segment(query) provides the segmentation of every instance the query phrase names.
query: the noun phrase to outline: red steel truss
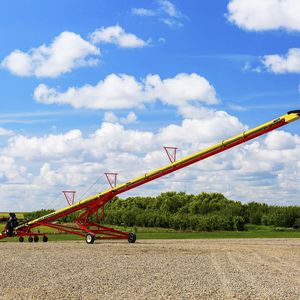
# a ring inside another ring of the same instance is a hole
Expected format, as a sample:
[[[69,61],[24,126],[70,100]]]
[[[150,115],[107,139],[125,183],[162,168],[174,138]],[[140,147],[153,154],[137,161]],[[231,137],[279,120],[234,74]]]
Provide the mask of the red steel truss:
[[[164,148],[167,155],[171,163],[174,163],[176,160],[177,149],[179,148],[166,146]]]
[[[70,205],[74,204],[75,200],[75,197],[76,191],[63,191],[63,193],[66,199],[68,204]]]

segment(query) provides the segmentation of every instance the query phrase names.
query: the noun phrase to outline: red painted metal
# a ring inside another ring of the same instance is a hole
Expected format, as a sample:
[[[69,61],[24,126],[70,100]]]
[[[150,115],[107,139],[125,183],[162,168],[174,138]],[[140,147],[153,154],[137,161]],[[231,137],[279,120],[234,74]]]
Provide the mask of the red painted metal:
[[[75,197],[76,191],[63,191],[63,193],[69,205],[70,205],[74,204],[75,200]]]
[[[22,236],[27,236],[44,235],[46,234],[33,233],[31,230],[36,227],[43,226],[51,228],[67,233],[77,235],[84,237],[89,233],[95,236],[95,238],[106,239],[127,239],[129,233],[118,230],[100,225],[90,220],[95,213],[96,221],[99,208],[105,209],[104,207],[108,201],[110,201],[114,196],[111,194],[109,194],[104,197],[100,198],[92,203],[90,203],[84,207],[85,211],[79,215],[75,221],[75,223],[78,227],[66,225],[65,224],[53,223],[53,221],[70,214],[70,211],[61,214],[52,218],[42,221],[36,223],[18,231],[15,235]],[[79,209],[75,209],[71,211],[73,212],[77,211]]]
[[[7,238],[7,235],[5,233],[1,233],[3,234],[0,234],[0,240],[3,239]]]
[[[171,163],[174,163],[176,160],[177,147],[168,147],[170,146],[166,147],[166,145],[164,148],[169,159]]]
[[[112,188],[116,187],[117,179],[117,177],[118,173],[104,173],[109,184],[110,184],[111,188]]]

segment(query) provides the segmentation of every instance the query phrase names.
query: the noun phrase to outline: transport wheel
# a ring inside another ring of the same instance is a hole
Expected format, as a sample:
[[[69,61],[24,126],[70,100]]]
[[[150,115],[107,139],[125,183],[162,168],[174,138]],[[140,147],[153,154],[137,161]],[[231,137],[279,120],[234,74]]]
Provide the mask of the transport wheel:
[[[34,237],[30,236],[29,235],[28,242],[32,243],[33,242],[33,238]]]
[[[22,236],[19,237],[19,242],[22,242],[20,243],[24,242],[24,237]]]
[[[48,237],[47,236],[43,236],[43,242],[47,242],[48,241]]]
[[[135,243],[136,239],[136,234],[131,232],[129,233],[128,234],[128,242],[131,243]]]
[[[39,241],[39,237],[38,236],[34,236],[34,242],[38,242]]]
[[[87,234],[86,237],[86,243],[89,244],[93,244],[95,240],[95,236],[92,234]]]

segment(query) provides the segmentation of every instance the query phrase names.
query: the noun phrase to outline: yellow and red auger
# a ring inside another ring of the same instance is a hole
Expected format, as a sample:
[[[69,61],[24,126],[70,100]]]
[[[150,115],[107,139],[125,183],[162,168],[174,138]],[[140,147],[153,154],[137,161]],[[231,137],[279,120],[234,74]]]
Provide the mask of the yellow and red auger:
[[[20,242],[24,242],[24,236],[28,237],[28,242],[37,242],[41,236],[44,242],[48,241],[46,234],[33,232],[32,229],[41,226],[49,227],[66,233],[73,234],[85,237],[87,243],[90,244],[94,243],[95,239],[127,239],[130,244],[136,242],[136,236],[133,232],[128,233],[101,225],[92,221],[91,217],[96,214],[96,219],[99,223],[98,211],[102,208],[102,218],[104,215],[104,208],[106,204],[116,196],[137,187],[190,165],[255,138],[299,119],[300,117],[300,110],[290,111],[282,116],[228,139],[222,141],[210,147],[178,160],[176,160],[176,147],[164,147],[170,160],[170,164],[138,177],[120,185],[116,185],[116,173],[105,173],[107,179],[110,185],[110,188],[100,193],[74,203],[74,199],[67,198],[69,206],[44,216],[19,225],[13,224],[0,235],[0,240],[12,236],[18,236]],[[75,221],[74,226],[57,223],[57,220],[79,210],[84,210]]]

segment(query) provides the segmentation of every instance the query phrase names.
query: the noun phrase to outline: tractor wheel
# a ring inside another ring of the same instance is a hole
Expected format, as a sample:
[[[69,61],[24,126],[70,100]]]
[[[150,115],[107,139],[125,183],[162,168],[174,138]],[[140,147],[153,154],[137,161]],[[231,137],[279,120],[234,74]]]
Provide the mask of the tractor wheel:
[[[33,238],[34,237],[30,236],[29,235],[28,242],[32,243],[33,242]]]
[[[129,233],[128,234],[128,242],[131,243],[135,243],[136,239],[136,234],[131,232]]]
[[[91,234],[87,234],[86,237],[86,243],[89,244],[93,244],[95,240],[95,235]]]
[[[48,242],[48,237],[47,236],[43,236],[43,242],[46,242],[44,243]]]
[[[35,243],[39,241],[39,237],[38,236],[34,236],[34,241]]]
[[[24,237],[22,236],[19,237],[19,242],[22,242],[20,243],[24,242]]]

